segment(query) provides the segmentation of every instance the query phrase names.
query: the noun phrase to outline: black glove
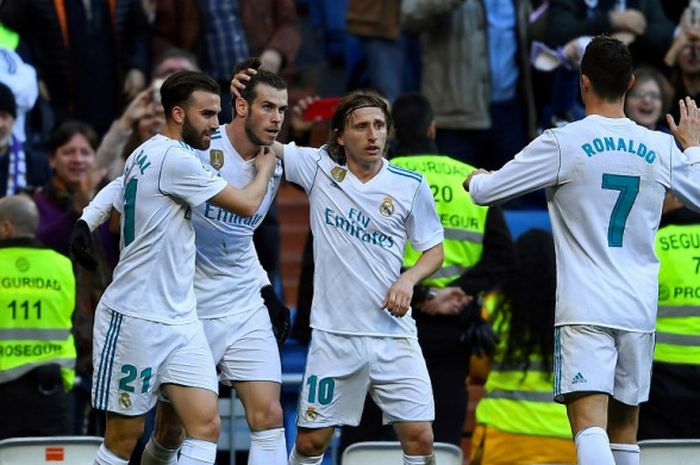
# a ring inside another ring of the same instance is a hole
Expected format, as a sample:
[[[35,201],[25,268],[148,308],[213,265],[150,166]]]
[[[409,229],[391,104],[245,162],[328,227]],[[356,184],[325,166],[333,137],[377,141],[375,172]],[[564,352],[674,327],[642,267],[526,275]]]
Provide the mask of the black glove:
[[[460,324],[464,329],[460,337],[460,341],[467,350],[472,354],[479,356],[493,356],[498,341],[498,337],[494,332],[490,323],[484,320],[481,316],[481,307],[480,303],[481,299],[476,299],[467,305],[460,314]]]
[[[291,323],[290,310],[280,301],[271,285],[261,288],[260,292],[268,311],[274,335],[280,347],[281,347],[290,334],[291,328]]]
[[[85,268],[89,270],[94,270],[98,267],[93,248],[92,236],[87,223],[83,220],[78,220],[75,224],[71,234],[69,245],[69,249],[74,259]]]

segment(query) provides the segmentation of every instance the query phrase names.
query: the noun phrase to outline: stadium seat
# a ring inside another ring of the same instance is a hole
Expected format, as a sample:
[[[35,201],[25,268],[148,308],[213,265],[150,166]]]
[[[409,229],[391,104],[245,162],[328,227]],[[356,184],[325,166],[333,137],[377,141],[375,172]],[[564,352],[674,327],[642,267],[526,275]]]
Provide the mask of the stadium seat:
[[[0,441],[0,465],[86,465],[92,465],[97,451],[104,438],[92,436],[55,436],[53,437],[34,437],[5,439]]]
[[[551,226],[549,216],[547,210],[504,210],[504,214],[506,222],[511,232],[514,241],[523,233],[528,230],[533,228],[551,231]]]
[[[356,443],[351,445],[343,452],[341,465],[366,465],[370,464],[393,465],[402,465],[402,450],[399,442],[385,441],[371,441]],[[452,444],[436,442],[433,447],[434,452],[437,464],[442,465],[462,465],[463,461],[463,456],[460,448]]]
[[[696,439],[669,439],[665,440],[646,440],[638,442],[641,450],[640,465],[694,465],[700,463],[700,440]]]

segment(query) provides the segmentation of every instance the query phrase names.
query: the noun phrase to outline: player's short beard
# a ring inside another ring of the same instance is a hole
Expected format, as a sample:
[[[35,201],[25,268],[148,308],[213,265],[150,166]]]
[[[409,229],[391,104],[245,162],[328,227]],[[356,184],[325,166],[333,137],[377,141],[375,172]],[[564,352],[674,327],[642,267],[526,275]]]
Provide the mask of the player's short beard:
[[[244,125],[245,133],[248,138],[254,145],[258,146],[269,145],[263,141],[255,134],[249,119],[247,117]]]
[[[190,124],[189,120],[185,117],[183,124],[182,131],[182,137],[183,141],[192,147],[199,150],[205,150],[209,148],[210,143],[203,140],[203,134],[199,132]]]

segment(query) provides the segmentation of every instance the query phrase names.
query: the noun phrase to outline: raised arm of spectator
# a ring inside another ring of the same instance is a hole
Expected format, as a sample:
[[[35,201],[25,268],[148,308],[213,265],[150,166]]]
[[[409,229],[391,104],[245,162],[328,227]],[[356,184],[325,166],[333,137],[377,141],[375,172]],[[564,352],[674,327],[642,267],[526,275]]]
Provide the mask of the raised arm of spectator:
[[[582,17],[579,13],[579,8],[584,8],[578,0],[551,0],[549,6],[547,13],[546,26],[546,40],[549,45],[556,47],[562,46],[574,39],[581,36],[594,36],[603,33],[613,31],[614,27],[608,12],[599,12],[589,17]]]
[[[675,27],[672,21],[666,16],[661,2],[657,0],[647,2],[648,10],[644,13],[647,20],[647,27],[646,32],[643,36],[646,46],[658,51],[661,56],[671,43],[673,38]]]
[[[133,131],[134,125],[140,118],[146,114],[153,101],[153,88],[148,88],[140,93],[132,100],[119,118],[113,122],[108,131],[103,138],[97,150],[95,163],[98,168],[107,168],[107,178],[111,180],[120,175],[123,170],[124,162],[122,155],[126,144]]]
[[[263,34],[256,33],[260,23],[259,18],[244,18],[244,26],[255,24],[257,30],[250,30],[250,27],[246,27],[246,35],[251,45],[251,50],[262,50],[260,57],[264,68],[277,74],[287,65],[295,60],[301,44],[301,34],[299,29],[294,0],[275,0],[271,8],[272,14],[271,21],[273,30],[271,36],[265,38],[265,43],[256,43],[257,40],[263,40]],[[253,13],[251,9],[245,13]]]

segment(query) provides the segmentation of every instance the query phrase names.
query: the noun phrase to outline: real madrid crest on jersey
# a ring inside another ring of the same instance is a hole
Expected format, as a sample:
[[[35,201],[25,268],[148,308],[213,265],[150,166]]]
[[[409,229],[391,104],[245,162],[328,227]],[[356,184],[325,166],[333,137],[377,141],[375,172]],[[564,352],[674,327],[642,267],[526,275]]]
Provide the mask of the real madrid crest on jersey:
[[[210,152],[210,164],[214,169],[219,170],[223,167],[224,163],[224,154],[222,150],[212,149]]]
[[[394,212],[395,211],[395,207],[393,201],[395,201],[391,198],[392,197],[386,196],[382,202],[379,207],[379,210],[382,215],[387,217],[391,216]]]
[[[339,166],[335,166],[331,171],[331,174],[334,180],[339,183],[343,181],[346,175],[347,171],[347,170]]]

